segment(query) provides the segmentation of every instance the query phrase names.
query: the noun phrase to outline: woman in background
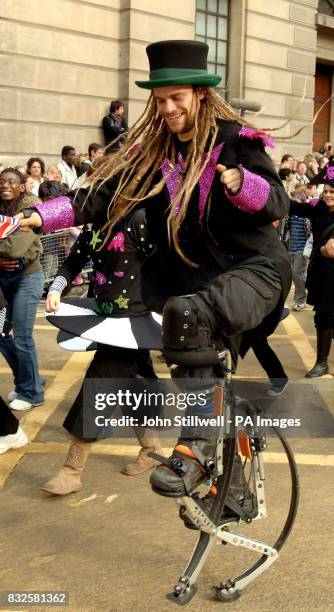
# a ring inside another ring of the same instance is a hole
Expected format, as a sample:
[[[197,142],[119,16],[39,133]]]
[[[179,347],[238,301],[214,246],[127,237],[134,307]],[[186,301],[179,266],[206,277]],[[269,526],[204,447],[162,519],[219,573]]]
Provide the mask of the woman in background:
[[[45,401],[41,378],[39,374],[36,349],[33,337],[33,330],[35,322],[38,303],[43,293],[44,277],[40,262],[41,244],[40,239],[34,232],[30,231],[24,234],[20,232],[12,234],[5,240],[0,242],[0,286],[8,306],[8,318],[13,324],[13,336],[6,336],[0,343],[0,351],[8,363],[13,373],[15,389],[9,395],[10,409],[21,410],[26,410]],[[6,168],[0,175],[0,214],[11,216],[15,215],[28,206],[38,201],[36,197],[26,195],[24,176],[13,168]]]
[[[324,184],[323,194],[317,203],[290,202],[290,213],[297,216],[311,219],[313,238],[313,248],[310,259],[308,270],[306,286],[308,290],[307,303],[314,307],[315,314],[314,319],[317,337],[317,357],[315,365],[305,376],[310,378],[323,376],[329,372],[328,362],[334,331],[334,161],[330,161],[311,182],[315,184]]]
[[[32,189],[32,194],[38,197],[38,192],[40,184],[42,183],[44,179],[45,169],[45,165],[42,159],[35,157],[31,157],[27,162],[27,174],[31,176],[34,181],[34,185]]]

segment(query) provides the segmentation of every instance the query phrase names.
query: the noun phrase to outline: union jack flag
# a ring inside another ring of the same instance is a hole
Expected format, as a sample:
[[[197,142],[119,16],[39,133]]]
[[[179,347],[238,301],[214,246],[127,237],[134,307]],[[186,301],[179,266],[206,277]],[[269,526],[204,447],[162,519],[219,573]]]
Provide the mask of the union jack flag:
[[[11,234],[18,230],[18,229],[20,225],[20,221],[17,219],[13,217],[9,217],[2,215],[0,215],[0,240],[6,238]]]

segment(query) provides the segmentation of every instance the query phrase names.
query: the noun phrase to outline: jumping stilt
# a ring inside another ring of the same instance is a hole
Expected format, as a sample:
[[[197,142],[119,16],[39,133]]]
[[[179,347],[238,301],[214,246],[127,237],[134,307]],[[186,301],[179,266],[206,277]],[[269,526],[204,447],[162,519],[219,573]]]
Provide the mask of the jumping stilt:
[[[291,494],[289,512],[281,533],[273,545],[239,533],[235,529],[253,521],[268,517],[264,487],[265,476],[262,455],[266,448],[266,439],[262,432],[255,426],[245,428],[242,432],[243,442],[239,444],[238,439],[239,432],[234,429],[235,403],[232,390],[230,355],[226,350],[218,356],[224,361],[225,376],[223,384],[218,385],[218,393],[223,399],[224,424],[218,433],[214,468],[211,479],[217,490],[209,512],[205,497],[200,498],[196,492],[178,499],[177,502],[183,509],[182,519],[186,515],[195,528],[199,529],[199,536],[190,560],[174,588],[173,592],[167,595],[168,600],[183,606],[190,601],[197,591],[196,580],[205,563],[214,544],[219,540],[224,544],[228,544],[253,551],[261,557],[252,566],[236,577],[225,580],[213,588],[216,596],[222,602],[234,601],[240,597],[244,588],[265,571],[279,558],[279,552],[291,531],[296,515],[299,498],[299,486],[296,466],[291,449],[279,430],[275,430],[288,460],[291,479]],[[224,508],[229,491],[236,454],[238,446],[245,460],[250,462],[250,474],[249,485],[256,500],[256,512],[247,517],[240,503],[239,513],[237,503],[232,505],[236,514],[226,513]],[[255,408],[247,401],[249,416],[255,416]]]

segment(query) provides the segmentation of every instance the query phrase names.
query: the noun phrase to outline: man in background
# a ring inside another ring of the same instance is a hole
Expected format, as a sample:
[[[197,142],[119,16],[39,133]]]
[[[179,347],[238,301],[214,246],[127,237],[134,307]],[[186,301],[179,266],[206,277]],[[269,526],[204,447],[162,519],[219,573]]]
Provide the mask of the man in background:
[[[89,168],[91,168],[95,160],[101,159],[103,156],[103,146],[97,143],[91,143],[88,148],[88,159],[82,162],[77,173],[80,178],[84,173],[86,173]]]
[[[68,188],[70,190],[76,189],[78,187],[77,174],[75,166],[76,155],[76,151],[74,147],[68,145],[63,147],[61,152],[62,160],[57,166],[60,172],[62,177],[62,181]]]

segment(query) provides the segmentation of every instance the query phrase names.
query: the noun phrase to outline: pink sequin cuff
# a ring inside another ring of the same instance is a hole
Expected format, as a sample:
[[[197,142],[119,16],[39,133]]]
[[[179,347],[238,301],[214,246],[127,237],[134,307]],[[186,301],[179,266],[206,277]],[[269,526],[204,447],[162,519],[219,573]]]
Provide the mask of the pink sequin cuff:
[[[264,178],[247,170],[248,169],[241,168],[242,176],[242,187],[236,195],[231,195],[226,191],[227,198],[238,208],[245,212],[256,212],[261,210],[267,202],[270,191],[270,185]]]
[[[74,216],[71,199],[66,196],[60,196],[44,203],[31,205],[31,208],[35,208],[41,216],[43,224],[43,233],[49,233],[59,229],[63,229],[71,227],[75,225]]]

